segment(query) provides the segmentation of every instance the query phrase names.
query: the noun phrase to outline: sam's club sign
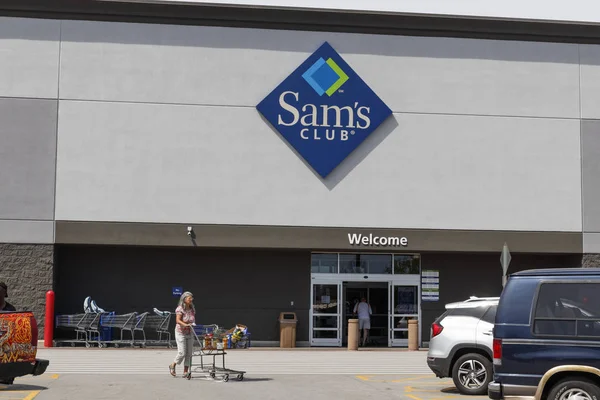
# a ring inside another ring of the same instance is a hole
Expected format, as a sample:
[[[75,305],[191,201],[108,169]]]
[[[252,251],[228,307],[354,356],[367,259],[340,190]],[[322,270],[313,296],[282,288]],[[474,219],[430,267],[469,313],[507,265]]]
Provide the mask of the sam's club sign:
[[[325,178],[376,129],[392,114],[391,109],[378,97],[329,44],[326,42],[318,49],[265,98],[257,105],[257,109],[269,122],[293,147],[320,176]]]

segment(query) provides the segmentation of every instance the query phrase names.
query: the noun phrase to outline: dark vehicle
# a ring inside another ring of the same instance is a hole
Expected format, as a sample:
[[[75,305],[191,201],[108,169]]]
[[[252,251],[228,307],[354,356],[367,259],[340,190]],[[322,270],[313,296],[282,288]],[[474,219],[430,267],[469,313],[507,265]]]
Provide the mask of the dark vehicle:
[[[37,353],[38,331],[37,323],[32,312],[25,311],[23,312],[0,312],[0,383],[7,384],[13,384],[14,378],[29,375],[40,375],[44,373],[49,364],[49,360],[41,360],[36,358]]]
[[[512,396],[529,397],[539,400],[595,400],[600,398],[600,269],[584,268],[533,270],[523,271],[510,276],[500,298],[495,321],[493,345],[494,380],[488,386],[488,396],[495,400]]]

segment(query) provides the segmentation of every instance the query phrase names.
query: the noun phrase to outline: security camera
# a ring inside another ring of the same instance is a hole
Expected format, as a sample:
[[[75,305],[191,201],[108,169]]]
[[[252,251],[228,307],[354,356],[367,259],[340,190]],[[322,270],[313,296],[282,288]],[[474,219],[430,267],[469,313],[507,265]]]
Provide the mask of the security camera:
[[[188,226],[187,229],[187,235],[190,236],[192,235],[193,229],[191,226]]]

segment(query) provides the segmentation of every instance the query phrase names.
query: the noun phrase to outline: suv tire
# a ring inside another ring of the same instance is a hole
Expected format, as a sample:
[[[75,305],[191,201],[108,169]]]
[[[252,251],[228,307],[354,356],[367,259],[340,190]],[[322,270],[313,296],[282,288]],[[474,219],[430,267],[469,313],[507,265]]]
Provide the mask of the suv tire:
[[[585,399],[596,399],[600,398],[600,388],[592,382],[584,378],[566,378],[554,385],[549,392],[547,399],[552,400],[566,399],[569,398],[569,393],[574,394],[578,391],[585,392],[585,395],[580,398]]]
[[[493,367],[491,362],[485,357],[476,353],[470,353],[460,357],[454,364],[452,371],[452,377],[457,390],[461,393],[467,395],[487,395],[488,385],[493,376]],[[473,379],[474,376],[482,383],[479,386]],[[476,387],[468,387],[473,384],[477,385]]]

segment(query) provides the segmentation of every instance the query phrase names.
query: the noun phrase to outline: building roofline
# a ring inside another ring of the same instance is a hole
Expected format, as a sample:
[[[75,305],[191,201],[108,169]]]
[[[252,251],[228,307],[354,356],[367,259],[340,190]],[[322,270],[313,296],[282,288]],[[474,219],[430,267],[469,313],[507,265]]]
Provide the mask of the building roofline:
[[[451,37],[503,40],[516,40],[573,43],[600,44],[600,26],[565,23],[533,22],[468,18],[363,13],[299,10],[208,6],[111,2],[102,2],[87,0],[3,0],[0,4],[0,16],[35,18],[106,21],[161,24],[241,27],[254,28],[356,33],[416,36]]]

